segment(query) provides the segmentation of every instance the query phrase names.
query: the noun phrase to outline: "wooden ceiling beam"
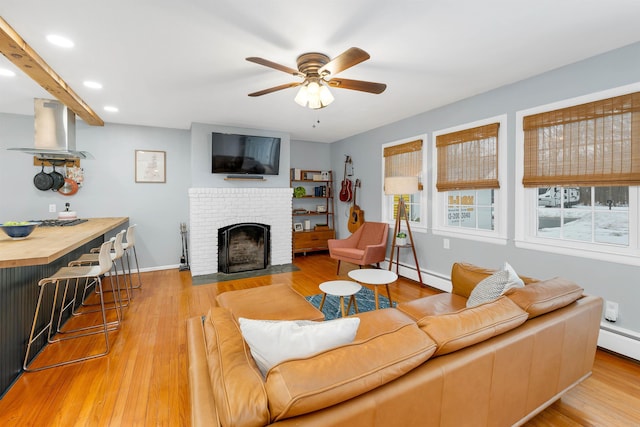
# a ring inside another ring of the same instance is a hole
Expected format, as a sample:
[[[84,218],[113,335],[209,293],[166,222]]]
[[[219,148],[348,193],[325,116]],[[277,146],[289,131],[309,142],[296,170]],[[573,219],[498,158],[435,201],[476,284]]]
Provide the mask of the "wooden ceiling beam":
[[[95,126],[103,126],[104,122],[69,86],[22,38],[4,19],[0,16],[0,52],[8,59],[47,91],[63,103],[87,124]]]

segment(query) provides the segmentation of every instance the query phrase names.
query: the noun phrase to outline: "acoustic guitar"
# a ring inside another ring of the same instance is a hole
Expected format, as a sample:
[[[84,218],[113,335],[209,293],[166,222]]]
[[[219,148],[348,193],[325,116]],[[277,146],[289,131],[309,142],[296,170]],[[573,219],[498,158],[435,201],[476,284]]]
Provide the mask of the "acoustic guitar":
[[[339,195],[339,199],[343,202],[347,202],[351,201],[352,197],[352,184],[351,180],[347,177],[347,165],[352,162],[350,156],[346,155],[344,170],[344,178],[341,185],[341,189]]]
[[[356,179],[354,190],[353,203],[350,209],[350,213],[348,225],[348,230],[353,234],[364,222],[364,211],[358,206],[356,202],[356,198],[357,188],[361,186],[361,183],[359,179]]]

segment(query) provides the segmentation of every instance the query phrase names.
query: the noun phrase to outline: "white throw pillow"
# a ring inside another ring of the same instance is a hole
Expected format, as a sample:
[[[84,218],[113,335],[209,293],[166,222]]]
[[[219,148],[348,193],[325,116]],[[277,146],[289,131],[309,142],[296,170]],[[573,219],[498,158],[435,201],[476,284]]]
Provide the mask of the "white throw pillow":
[[[502,291],[503,295],[508,289],[515,288],[520,288],[525,286],[524,281],[518,276],[516,272],[511,265],[507,262],[505,262],[502,270],[507,271],[508,275],[507,283]]]
[[[270,368],[285,360],[297,358],[304,358],[338,346],[350,343],[354,340],[360,321],[358,317],[352,318],[342,318],[323,322],[307,321],[280,321],[258,320],[239,318],[240,327],[243,337],[250,347],[251,353],[264,377]]]
[[[466,303],[466,307],[473,307],[480,304],[492,301],[500,297],[508,281],[509,274],[506,270],[501,270],[479,282],[472,291]]]

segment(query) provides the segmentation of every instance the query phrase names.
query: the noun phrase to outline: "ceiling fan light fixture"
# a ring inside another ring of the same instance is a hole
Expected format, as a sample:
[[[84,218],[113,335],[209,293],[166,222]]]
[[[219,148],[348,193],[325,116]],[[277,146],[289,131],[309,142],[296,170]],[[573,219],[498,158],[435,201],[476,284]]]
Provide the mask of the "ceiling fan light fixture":
[[[303,107],[307,105],[308,100],[308,96],[307,89],[306,85],[302,85],[299,90],[294,100],[297,104]]]
[[[320,82],[312,81],[302,86],[301,86],[294,100],[298,105],[312,109],[319,109],[325,107],[335,100],[328,87]]]
[[[323,84],[320,88],[319,93],[320,100],[323,106],[327,106],[333,102],[335,98],[334,97],[331,93],[328,86],[324,85]]]

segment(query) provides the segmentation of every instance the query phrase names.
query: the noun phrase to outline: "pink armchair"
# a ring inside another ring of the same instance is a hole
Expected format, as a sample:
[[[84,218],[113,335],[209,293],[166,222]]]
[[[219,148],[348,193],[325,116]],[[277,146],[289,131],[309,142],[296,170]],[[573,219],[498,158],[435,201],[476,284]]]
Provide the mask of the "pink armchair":
[[[361,266],[375,263],[379,268],[379,262],[385,260],[389,225],[385,223],[373,222],[365,222],[359,229],[346,239],[332,239],[328,240],[329,251],[331,258],[338,260],[337,273],[338,275],[341,261],[349,262]]]

